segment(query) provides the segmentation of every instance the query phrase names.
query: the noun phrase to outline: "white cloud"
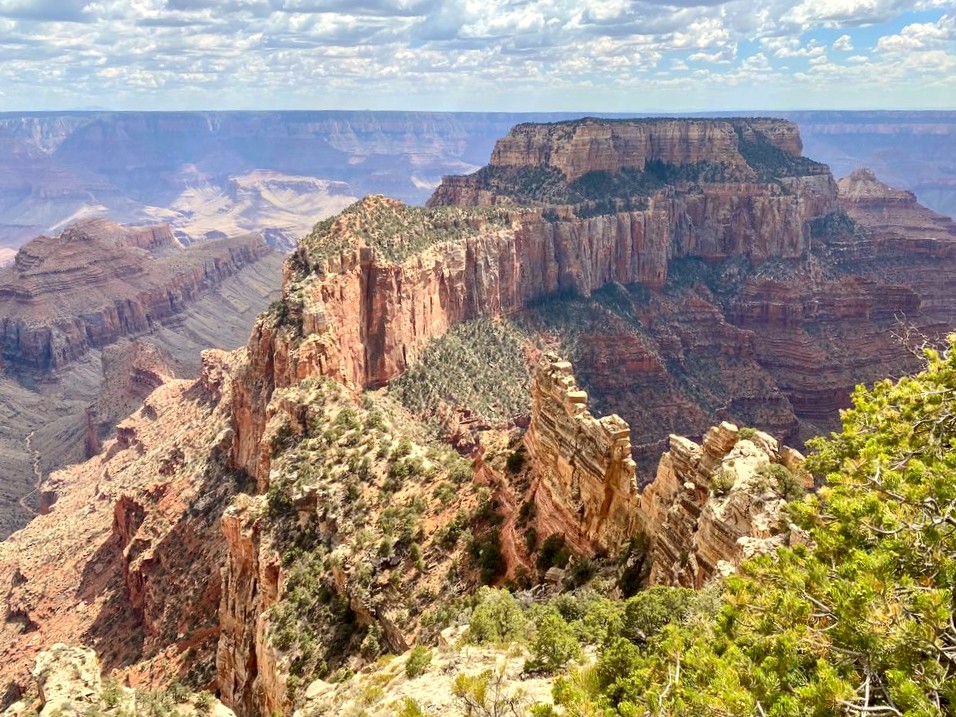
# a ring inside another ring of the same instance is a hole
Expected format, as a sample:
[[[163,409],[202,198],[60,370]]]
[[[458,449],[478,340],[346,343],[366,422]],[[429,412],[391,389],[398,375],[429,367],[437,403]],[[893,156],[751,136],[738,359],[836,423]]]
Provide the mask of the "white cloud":
[[[847,52],[854,50],[851,37],[845,33],[839,37],[832,45],[833,51]]]
[[[291,106],[395,106],[541,109],[599,101],[602,109],[624,109],[648,98],[665,103],[720,101],[757,106],[770,97],[793,97],[803,103],[810,80],[841,101],[846,76],[864,85],[867,71],[874,103],[892,101],[889,84],[919,86],[930,56],[947,68],[953,55],[953,16],[945,15],[937,22],[912,23],[879,41],[873,55],[855,54],[849,34],[827,45],[813,38],[814,29],[852,27],[920,8],[943,6],[943,0],[595,0],[0,0],[0,89],[6,93],[4,107],[109,104],[132,108]],[[711,95],[709,87],[739,87],[739,95]],[[956,105],[952,91],[936,95],[936,101]],[[792,60],[802,75],[787,75],[782,65]],[[759,88],[745,95],[746,85],[759,79]],[[919,53],[909,70],[904,56]],[[777,95],[763,91],[772,81]]]
[[[805,30],[814,27],[833,27],[837,28],[870,25],[886,21],[907,12],[950,7],[952,0],[802,0],[783,14],[783,22],[790,22]]]
[[[944,15],[937,23],[917,23],[905,26],[898,34],[885,36],[879,39],[877,46],[878,50],[889,52],[909,52],[930,49],[938,49],[948,45],[952,47],[956,38],[956,15]]]

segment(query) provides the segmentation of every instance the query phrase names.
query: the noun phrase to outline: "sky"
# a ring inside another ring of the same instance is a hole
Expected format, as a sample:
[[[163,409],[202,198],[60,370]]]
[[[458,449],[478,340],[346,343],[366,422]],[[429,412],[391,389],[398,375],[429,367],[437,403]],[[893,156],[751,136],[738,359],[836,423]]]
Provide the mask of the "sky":
[[[122,110],[260,109],[378,109],[468,111],[668,112],[721,110],[868,109],[956,109],[956,0],[407,0],[0,0],[0,111],[100,108]]]

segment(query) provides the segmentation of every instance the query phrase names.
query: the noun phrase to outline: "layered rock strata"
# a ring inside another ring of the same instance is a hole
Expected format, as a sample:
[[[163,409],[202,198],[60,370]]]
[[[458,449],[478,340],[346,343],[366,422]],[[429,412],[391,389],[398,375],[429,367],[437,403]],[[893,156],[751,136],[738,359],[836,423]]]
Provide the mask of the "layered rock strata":
[[[683,125],[673,121],[618,123],[587,121],[566,126],[523,126],[502,142],[495,156],[502,162],[547,162],[552,171],[582,172],[585,150],[575,149],[564,159],[561,133],[571,133],[603,159],[595,166],[643,170],[648,162],[693,162],[684,181],[654,190],[642,199],[644,208],[593,214],[569,205],[547,208],[514,206],[515,197],[500,195],[494,202],[474,201],[455,193],[456,179],[437,190],[430,209],[413,209],[381,197],[368,197],[304,238],[286,274],[286,307],[279,321],[259,325],[250,344],[257,380],[239,383],[237,413],[251,432],[238,431],[237,462],[265,481],[269,459],[258,452],[266,405],[274,386],[286,386],[312,375],[330,376],[356,387],[380,386],[399,375],[420,354],[427,342],[461,322],[485,316],[513,315],[538,300],[557,295],[587,296],[609,283],[641,284],[658,289],[667,285],[670,262],[679,257],[697,257],[713,262],[744,255],[759,263],[772,257],[800,257],[809,247],[808,222],[835,208],[836,188],[825,168],[800,158],[796,127],[780,121],[712,121]],[[777,163],[756,160],[748,148],[756,141]],[[606,156],[614,146],[629,147],[634,144],[613,161]],[[699,171],[699,163],[720,165],[713,176]],[[510,204],[506,207],[446,206],[452,204]],[[534,146],[523,154],[512,148],[532,142]],[[711,135],[720,137],[720,147],[708,145]]]
[[[399,449],[399,430],[358,420],[360,405],[346,388],[327,392],[327,376],[359,388],[384,383],[402,371],[429,340],[469,317],[521,313],[534,301],[572,291],[585,297],[612,281],[631,284],[627,303],[610,296],[608,312],[634,329],[623,366],[642,375],[644,391],[685,363],[718,368],[683,372],[669,416],[696,410],[695,420],[734,409],[718,405],[727,396],[768,406],[776,389],[769,371],[747,374],[733,390],[695,405],[711,380],[730,381],[741,364],[760,366],[770,356],[806,357],[805,374],[839,360],[836,339],[849,351],[891,320],[895,305],[919,311],[920,293],[903,283],[850,274],[840,262],[874,247],[872,235],[831,232],[820,242],[816,224],[833,220],[832,180],[813,166],[785,160],[779,182],[762,180],[768,164],[753,159],[744,125],[731,125],[743,165],[732,155],[713,177],[750,175],[739,181],[706,181],[701,173],[640,197],[648,206],[585,217],[572,206],[411,210],[374,197],[317,228],[287,265],[284,301],[259,321],[246,351],[229,358],[209,353],[200,383],[167,382],[94,458],[69,477],[55,506],[0,548],[0,584],[8,593],[0,624],[0,678],[23,679],[23,663],[44,643],[90,639],[108,663],[138,679],[165,679],[183,669],[188,649],[208,669],[213,655],[222,692],[243,715],[290,708],[289,671],[298,647],[299,615],[286,613],[288,650],[272,647],[282,599],[334,595],[358,628],[345,639],[356,642],[363,628],[398,652],[412,643],[423,604],[464,584],[437,532],[476,510],[423,446]],[[581,551],[611,550],[640,531],[649,537],[652,581],[697,586],[752,553],[800,536],[774,536],[782,504],[799,470],[799,456],[758,431],[745,438],[729,423],[707,433],[702,444],[674,437],[652,485],[639,498],[633,489],[630,432],[624,421],[590,415],[568,365],[549,359],[539,371],[527,444],[541,533],[563,533]],[[287,543],[281,558],[259,519],[267,509],[284,515],[285,525],[313,551],[326,584],[295,593],[290,581],[300,545]],[[421,538],[388,534],[376,519],[406,507],[421,518]],[[779,137],[761,129],[761,146],[775,161],[796,151],[783,126]],[[622,374],[607,337],[589,354],[606,377]],[[781,333],[761,338],[767,325],[802,330],[806,343],[796,346]],[[238,487],[264,494],[223,507]],[[395,486],[392,466],[423,473]],[[339,425],[339,414],[320,416],[339,400],[351,409]],[[572,173],[584,170],[578,150],[564,165]],[[600,414],[608,398],[591,392],[591,410]],[[794,283],[805,283],[807,295],[792,308]],[[648,310],[654,300],[670,303],[666,317]],[[383,443],[374,450],[362,443],[377,430]],[[639,154],[645,170],[666,160]],[[748,203],[755,186],[768,203]],[[416,569],[427,590],[412,589]],[[418,568],[408,545],[419,540]]]
[[[812,486],[812,479],[802,468],[803,456],[763,432],[755,431],[743,439],[736,426],[725,422],[710,429],[700,445],[682,436],[670,435],[670,450],[661,458],[654,481],[641,494],[637,523],[649,541],[649,584],[682,585],[699,589],[713,575],[726,575],[734,571],[744,559],[800,539],[798,534],[787,528],[783,508],[788,497]]]
[[[616,414],[597,419],[587,411],[587,394],[576,385],[571,364],[550,353],[542,358],[533,375],[531,422],[524,440],[531,466],[532,484],[529,492],[535,503],[535,528],[539,535],[561,534],[574,549],[584,554],[615,553],[630,539],[642,533],[648,542],[648,583],[700,587],[713,575],[732,573],[744,558],[771,550],[794,539],[788,530],[783,530],[785,501],[812,486],[812,478],[802,469],[802,455],[763,432],[750,429],[744,439],[735,425],[725,422],[708,430],[701,444],[676,434],[669,437],[670,449],[660,458],[655,479],[638,494],[634,462],[630,459],[629,425]]]
[[[207,290],[267,255],[271,251],[261,238],[254,236],[205,243],[184,248],[166,227],[126,229],[101,220],[89,220],[72,226],[58,237],[40,237],[21,248],[11,266],[0,272],[0,346],[7,371],[44,371],[59,369],[83,356],[88,350],[115,342],[118,338],[150,331],[181,312]]]
[[[634,533],[637,502],[636,466],[631,457],[630,428],[617,414],[596,418],[587,410],[588,395],[577,386],[570,364],[549,353],[539,363],[533,375],[531,421],[524,440],[534,473],[532,493],[536,508],[536,528],[539,535],[561,534],[580,552],[608,552],[617,548]]]

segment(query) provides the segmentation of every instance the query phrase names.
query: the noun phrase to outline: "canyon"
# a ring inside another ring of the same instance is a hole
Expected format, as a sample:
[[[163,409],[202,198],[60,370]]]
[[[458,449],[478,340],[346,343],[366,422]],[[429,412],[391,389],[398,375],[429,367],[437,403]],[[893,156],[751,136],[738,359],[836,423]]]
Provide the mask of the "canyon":
[[[57,233],[73,221],[98,215],[122,223],[168,223],[184,243],[261,231],[273,245],[287,249],[317,222],[367,194],[387,194],[412,204],[424,204],[445,174],[475,171],[485,164],[496,141],[515,124],[575,119],[569,114],[379,112],[68,112],[60,113],[0,113],[0,263],[10,260],[18,247],[40,233]],[[952,112],[803,112],[778,115],[799,124],[807,155],[828,164],[838,178],[866,165],[894,186],[915,192],[923,204],[953,217],[953,143],[956,136],[956,120]]]
[[[11,265],[0,270],[0,353],[2,364],[0,411],[5,419],[0,434],[0,534],[6,535],[21,526],[52,498],[38,487],[38,480],[55,468],[84,459],[97,452],[117,421],[136,409],[145,397],[167,378],[196,376],[199,369],[199,352],[209,345],[233,348],[244,342],[254,318],[276,294],[282,258],[258,237],[248,236],[184,247],[165,225],[127,228],[98,218],[76,223],[56,237],[40,237],[21,247]]]
[[[172,379],[167,356],[144,349],[128,359],[138,380],[153,390],[89,461],[53,474],[43,485],[45,512],[0,545],[0,678],[9,704],[24,695],[36,654],[54,642],[92,646],[106,669],[132,685],[161,685],[175,677],[215,690],[240,717],[291,711],[382,654],[442,639],[443,611],[465,603],[478,583],[512,581],[530,600],[566,585],[579,561],[593,559],[616,576],[620,551],[628,545],[642,584],[701,586],[749,557],[804,539],[786,520],[785,503],[813,485],[797,450],[786,447],[834,425],[853,384],[909,371],[917,360],[891,333],[921,332],[931,339],[952,328],[953,222],[919,205],[913,196],[860,171],[838,184],[825,166],[803,157],[800,133],[790,121],[736,119],[600,120],[519,125],[498,143],[486,169],[442,181],[426,208],[372,195],[317,225],[284,264],[282,298],[259,317],[243,350],[204,352],[198,380]],[[388,387],[455,328],[477,319],[512,324],[526,341],[515,350],[532,366],[526,413],[501,422],[464,413],[458,423],[464,457],[443,443],[430,419],[401,405]],[[108,336],[166,309],[148,290],[136,311],[81,312],[45,329],[15,323],[4,362],[22,371],[78,366]],[[143,231],[110,234],[129,256],[173,246],[175,236]],[[566,547],[571,564],[556,565],[543,548]],[[32,248],[12,270],[41,266]],[[174,251],[204,256],[213,242]],[[71,275],[73,263],[49,278],[52,286]]]

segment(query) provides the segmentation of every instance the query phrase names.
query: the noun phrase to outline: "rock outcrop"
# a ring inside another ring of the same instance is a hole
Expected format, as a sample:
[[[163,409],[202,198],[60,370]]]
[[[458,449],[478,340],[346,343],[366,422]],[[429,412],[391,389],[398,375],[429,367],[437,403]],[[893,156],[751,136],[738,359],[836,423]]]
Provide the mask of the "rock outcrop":
[[[756,135],[776,149],[798,158],[803,150],[797,126],[793,123],[771,119],[759,119],[716,121],[709,119],[679,119],[613,120],[589,119],[543,125],[530,123],[516,126],[507,136],[496,143],[489,165],[499,167],[551,166],[561,171],[569,182],[592,172],[616,173],[624,169],[644,169],[649,162],[657,161],[676,166],[710,163],[728,165],[745,172],[752,171],[741,151],[741,143],[745,138],[752,141]]]
[[[736,426],[725,422],[710,429],[700,445],[680,436],[670,436],[670,450],[661,458],[655,480],[642,492],[637,523],[649,542],[649,583],[699,587],[715,575],[728,575],[745,559],[799,539],[786,526],[782,509],[786,501],[812,486],[812,479],[802,468],[802,455],[787,446],[779,447],[776,440],[763,432],[752,431],[743,439]]]
[[[533,375],[531,421],[524,440],[532,465],[533,475],[531,491],[536,508],[536,528],[539,535],[562,534],[577,551],[585,553],[613,551],[634,534],[638,499],[635,464],[631,457],[630,428],[617,414],[596,418],[587,410],[587,394],[576,385],[571,364],[549,353],[542,358]]]
[[[200,370],[200,351],[210,347],[233,349],[244,344],[259,312],[279,293],[282,257],[255,237],[218,241],[186,248],[163,226],[127,228],[102,220],[84,220],[56,237],[40,237],[20,249],[16,263],[0,272],[0,430],[0,536],[6,536],[55,500],[55,493],[40,489],[37,483],[54,470],[97,453],[117,423],[137,408],[148,394],[168,377],[196,377]]]
[[[115,342],[118,338],[150,331],[179,314],[204,292],[271,252],[261,238],[250,236],[183,247],[166,227],[128,229],[100,220],[89,220],[72,226],[58,237],[40,237],[21,248],[11,266],[0,272],[0,346],[7,371],[47,371],[61,368],[83,356],[88,350]]]
[[[100,455],[53,475],[59,499],[49,510],[0,544],[0,649],[0,684],[29,685],[28,672],[39,650],[56,642],[93,647],[107,671],[115,669],[134,686],[166,685],[174,676],[212,685],[220,598],[220,569],[227,549],[218,519],[240,485],[241,477],[229,465],[231,433],[227,416],[231,402],[229,374],[240,358],[212,350],[204,355],[204,373],[198,381],[169,380],[151,394],[142,408],[119,425],[116,438],[106,442]]]
[[[257,378],[237,386],[237,462],[264,481],[269,459],[258,451],[268,397],[275,386],[287,386],[314,374],[333,377],[357,388],[379,386],[401,374],[430,341],[458,323],[485,316],[515,315],[537,300],[558,295],[586,296],[611,283],[664,287],[672,260],[690,256],[713,262],[744,255],[757,263],[778,257],[799,258],[809,249],[809,222],[835,209],[836,186],[824,167],[800,158],[796,127],[779,121],[703,121],[683,129],[675,121],[609,122],[589,120],[566,125],[521,126],[496,154],[502,162],[547,162],[562,155],[561,133],[581,134],[581,147],[596,143],[599,165],[642,172],[648,162],[695,162],[674,166],[684,179],[646,192],[642,208],[598,209],[589,201],[544,208],[513,206],[518,197],[501,194],[493,201],[472,201],[453,188],[481,181],[476,175],[446,182],[436,193],[429,209],[415,209],[381,197],[369,197],[328,221],[303,240],[286,274],[286,309],[257,328],[249,349]],[[573,173],[584,172],[580,147],[558,163]],[[606,156],[616,142],[624,147],[613,161]],[[721,137],[719,148],[707,145],[710,136]],[[535,146],[523,154],[513,147],[530,143]],[[508,207],[467,206],[506,203]]]
[[[535,504],[535,529],[540,536],[562,535],[570,546],[582,554],[615,553],[630,539],[642,534],[647,541],[648,583],[700,587],[714,575],[730,573],[746,558],[791,541],[782,510],[787,500],[812,487],[812,478],[802,468],[802,455],[763,432],[748,428],[743,438],[735,425],[725,422],[708,430],[700,445],[682,436],[670,435],[670,450],[661,457],[654,480],[638,494],[634,462],[630,459],[629,426],[617,414],[596,419],[587,410],[587,394],[576,385],[571,364],[550,353],[543,357],[533,375],[531,423],[524,437],[532,478],[529,493]]]
[[[288,713],[289,704],[285,682],[288,675],[277,670],[277,654],[267,637],[268,617],[266,610],[279,599],[280,560],[274,551],[266,551],[261,543],[261,504],[243,497],[229,508],[222,517],[222,529],[227,545],[227,556],[222,571],[222,596],[219,612],[220,636],[217,649],[216,663],[219,687],[222,699],[242,715]]]
[[[80,709],[98,701],[102,686],[99,661],[94,651],[88,648],[70,646],[58,643],[38,655],[35,668],[32,674],[38,688],[41,707],[40,712],[41,717],[56,715],[70,716],[84,714]]]

